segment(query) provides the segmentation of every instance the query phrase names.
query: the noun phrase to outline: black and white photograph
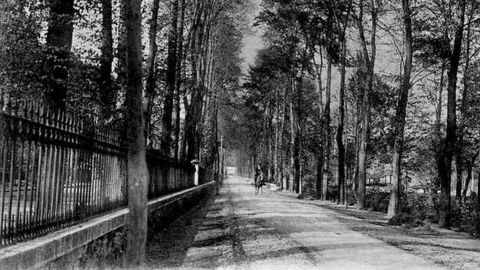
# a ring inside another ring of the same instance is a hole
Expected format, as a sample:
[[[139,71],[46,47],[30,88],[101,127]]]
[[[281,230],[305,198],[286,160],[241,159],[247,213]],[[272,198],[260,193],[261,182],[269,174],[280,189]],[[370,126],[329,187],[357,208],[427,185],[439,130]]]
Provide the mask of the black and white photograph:
[[[480,0],[0,0],[0,270],[197,270],[480,270]]]

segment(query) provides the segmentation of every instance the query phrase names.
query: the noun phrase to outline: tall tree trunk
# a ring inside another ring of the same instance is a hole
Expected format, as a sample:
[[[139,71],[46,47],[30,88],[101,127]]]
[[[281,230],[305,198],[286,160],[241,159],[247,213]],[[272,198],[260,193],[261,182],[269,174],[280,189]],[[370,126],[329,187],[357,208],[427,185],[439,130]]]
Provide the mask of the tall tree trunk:
[[[352,1],[349,1],[349,6],[347,14],[343,23],[343,25],[338,25],[339,28],[342,28],[341,57],[340,64],[340,82],[339,105],[339,120],[336,137],[338,152],[338,181],[339,203],[345,203],[346,193],[345,161],[346,151],[345,152],[344,137],[346,135],[344,131],[345,119],[345,99],[346,77],[346,67],[347,47],[346,33],[351,10],[352,8]],[[337,19],[337,24],[341,24],[338,21]]]
[[[204,12],[205,2],[197,0],[195,6],[192,25],[190,31],[190,52],[191,74],[191,79],[194,86],[190,89],[191,101],[189,104],[187,95],[184,96],[184,104],[186,104],[185,135],[180,152],[189,160],[197,158],[196,140],[197,116],[199,113],[199,108],[203,101],[201,92],[204,90],[200,86],[198,75],[198,64],[200,56],[200,49],[202,41],[200,33],[203,31],[203,26],[202,21]]]
[[[366,175],[367,157],[366,149],[367,145],[367,135],[368,123],[364,120],[362,120],[360,139],[359,145],[358,160],[358,181],[357,200],[358,198],[357,207],[360,209],[364,209],[365,207]],[[365,115],[368,113],[364,111]]]
[[[466,196],[472,179],[473,173],[473,168],[475,160],[474,161],[472,157],[473,162],[469,162],[466,164],[467,174],[465,184],[463,187],[462,198],[465,202],[466,198]],[[475,158],[476,160],[476,155]]]
[[[280,96],[279,90],[275,90],[275,110],[274,137],[274,144],[272,157],[273,161],[272,178],[274,183],[279,183],[278,178],[278,161],[279,149],[280,143],[279,145],[280,129],[280,112],[281,108],[279,98],[279,94]]]
[[[344,134],[345,108],[345,97],[346,75],[346,45],[345,34],[342,43],[342,48],[340,72],[341,77],[340,80],[339,106],[339,120],[338,124],[336,137],[338,152],[338,185],[339,199],[339,203],[345,203],[345,148],[343,140]]]
[[[50,13],[46,41],[47,46],[52,56],[48,63],[48,72],[50,77],[47,84],[48,88],[48,91],[45,95],[45,99],[47,103],[54,108],[64,109],[67,95],[68,63],[70,51],[71,51],[73,34],[74,0],[49,0]]]
[[[473,164],[469,163],[467,165],[466,163],[467,176],[465,182],[465,186],[464,184],[462,194],[462,198],[465,202],[466,198],[466,197],[470,183],[471,183],[473,171]]]
[[[178,34],[177,54],[176,73],[175,92],[175,107],[174,136],[175,140],[174,145],[174,158],[178,160],[180,156],[179,150],[180,146],[181,112],[181,106],[182,86],[183,78],[182,76],[183,72],[184,50],[184,37],[185,19],[186,5],[185,0],[181,0],[180,20]]]
[[[178,141],[179,139],[178,145],[179,143],[178,156],[179,160],[186,161],[186,143],[187,141],[185,137],[186,129],[186,116],[188,112],[188,103],[187,94],[188,90],[187,85],[183,85],[183,80],[187,80],[187,59],[189,52],[189,46],[191,38],[190,32],[186,39],[184,46],[182,48],[182,55],[181,66],[180,84],[178,88],[181,92],[179,97],[180,101],[183,105],[184,115],[184,122],[180,121],[179,130],[179,136]]]
[[[359,192],[358,188],[359,184],[358,185],[359,179],[359,160],[360,144],[361,124],[362,116],[361,118],[362,110],[361,106],[363,99],[363,93],[361,93],[365,91],[360,91],[358,96],[355,101],[355,113],[352,121],[354,124],[355,131],[354,129],[354,143],[353,141],[354,149],[354,157],[352,163],[353,168],[352,169],[352,190],[354,193],[356,202],[358,202],[358,196]]]
[[[344,197],[344,203],[346,207],[347,209],[349,205],[349,183],[352,183],[351,171],[352,165],[351,159],[349,156],[350,151],[350,146],[348,138],[348,130],[349,129],[345,128],[344,133],[343,132],[344,136],[343,138],[345,147],[344,156],[344,164],[345,168],[344,183],[344,191],[343,189]],[[349,111],[348,102],[349,101],[345,102],[345,115],[344,126],[348,128],[349,118],[348,109]]]
[[[477,194],[476,209],[477,217],[476,230],[477,234],[480,234],[480,222],[478,222],[478,217],[480,217],[480,174],[478,174],[477,179]]]
[[[456,198],[459,204],[463,203],[462,202],[462,185],[464,165],[463,154],[464,141],[465,123],[465,119],[467,111],[467,101],[469,88],[470,70],[470,65],[471,59],[470,55],[471,45],[471,25],[474,14],[474,10],[472,7],[472,11],[469,17],[469,21],[467,24],[466,34],[467,32],[466,41],[465,64],[463,80],[464,89],[463,90],[461,103],[460,108],[460,119],[458,127],[458,138],[455,157],[456,161],[457,182],[456,185]]]
[[[118,85],[119,85],[124,89],[127,79],[127,31],[126,27],[127,5],[127,0],[119,0],[120,10],[118,28],[119,26],[118,33],[119,31],[117,43],[116,54],[117,62],[115,67],[115,71],[117,75],[117,79],[116,80]]]
[[[445,141],[442,149],[443,153],[439,170],[438,172],[441,186],[439,224],[442,228],[448,228],[450,225],[451,199],[451,180],[452,168],[451,168],[453,157],[455,153],[456,135],[456,98],[457,76],[461,55],[465,15],[466,0],[459,0],[456,7],[455,32],[454,47],[450,59],[450,67],[448,73],[448,86],[447,91],[448,95],[447,112],[447,127]]]
[[[398,213],[399,205],[399,188],[401,184],[401,162],[404,140],[404,134],[406,119],[406,112],[408,101],[408,96],[411,85],[411,78],[413,55],[412,18],[411,20],[410,0],[402,0],[403,9],[404,29],[405,58],[404,69],[402,79],[402,83],[398,97],[394,129],[394,149],[392,167],[392,173],[393,175],[389,201],[388,213],[388,217],[392,217]]]
[[[100,72],[100,79],[101,91],[100,95],[101,105],[101,114],[103,119],[106,121],[110,119],[115,108],[115,96],[114,89],[112,86],[112,77],[111,77],[113,58],[113,30],[112,7],[112,0],[101,0],[102,6],[102,44],[101,49]]]
[[[262,170],[264,174],[264,180],[266,176],[267,178],[268,176],[268,169],[265,171],[266,168],[268,168],[268,152],[269,143],[268,136],[269,138],[268,130],[268,126],[269,116],[268,116],[270,108],[270,106],[268,103],[266,110],[263,115],[262,124],[262,132],[261,147],[260,152],[261,150],[261,156],[260,154]],[[265,167],[263,166],[266,165]]]
[[[146,133],[146,138],[151,138],[152,133],[151,120],[155,96],[156,80],[156,59],[158,48],[157,41],[156,43],[158,28],[158,16],[160,0],[154,0],[152,5],[150,25],[149,34],[149,55],[147,61],[147,70],[146,89],[145,89],[147,100],[147,109],[145,113]],[[151,144],[152,142],[148,143]]]
[[[325,103],[324,116],[323,118],[325,122],[324,124],[325,130],[325,141],[324,139],[325,146],[323,172],[322,194],[323,200],[327,200],[328,189],[328,185],[330,178],[330,154],[332,148],[331,129],[331,93],[332,71],[332,60],[330,56],[326,56],[328,57],[327,62],[327,75],[326,88]]]
[[[480,149],[479,151],[478,149],[467,165],[467,176],[463,190],[462,197],[465,202],[466,198],[466,197],[468,190],[469,187],[473,177],[473,168],[475,164],[475,162],[478,157],[480,153]]]
[[[201,21],[198,39],[198,47],[199,57],[197,69],[196,94],[197,102],[193,104],[197,106],[193,113],[195,126],[194,129],[194,135],[193,139],[194,143],[192,148],[198,155],[202,150],[203,136],[205,119],[209,97],[209,93],[213,92],[209,87],[209,64],[211,60],[212,38],[211,39],[212,16],[213,11],[212,0],[208,0],[205,7]]]
[[[295,119],[294,110],[294,101],[295,85],[295,81],[292,77],[291,80],[291,93],[289,103],[289,111],[290,133],[290,155],[289,178],[289,190],[294,191],[295,189],[295,150],[296,136],[295,123],[297,120]]]
[[[167,63],[166,86],[166,90],[164,98],[162,121],[162,136],[161,149],[165,156],[170,156],[171,152],[171,143],[172,129],[173,107],[175,90],[176,74],[177,52],[178,26],[178,22],[179,0],[171,0],[171,21],[169,29],[170,29],[168,36],[168,50]]]
[[[129,212],[126,221],[127,243],[126,260],[130,267],[138,266],[144,263],[145,256],[147,229],[147,207],[148,173],[146,161],[146,155],[144,133],[144,119],[142,99],[143,83],[142,67],[141,14],[141,0],[129,0],[127,7],[127,59],[128,65],[127,82],[126,105],[127,110],[126,115],[128,116],[126,129],[127,131],[128,153],[127,157],[128,201]]]
[[[284,145],[283,141],[285,129],[285,120],[287,112],[286,113],[287,107],[287,103],[288,87],[285,87],[282,104],[281,109],[281,115],[279,133],[279,154],[277,158],[278,160],[279,158],[279,164],[277,170],[277,175],[279,176],[279,180],[282,187],[282,190],[285,190],[286,186],[284,172],[284,159],[283,159],[285,151],[284,150]]]
[[[316,192],[317,198],[324,200],[323,195],[323,166],[324,162],[323,157],[323,147],[320,146],[319,152],[316,157],[316,171],[317,175],[316,180]]]
[[[296,82],[298,85],[296,89],[297,107],[296,106],[297,118],[295,130],[296,132],[295,141],[295,192],[299,195],[302,191],[302,168],[301,164],[302,156],[302,136],[304,129],[304,123],[302,110],[303,92],[303,70],[302,74],[298,81]]]
[[[274,157],[273,149],[272,145],[273,143],[274,137],[269,136],[267,140],[268,140],[268,151],[267,174],[267,178],[266,178],[268,182],[271,182],[273,178],[272,170],[274,167],[273,157]],[[269,123],[269,133],[271,132],[272,128],[270,124],[272,119],[270,119]]]
[[[320,60],[320,64],[315,63],[315,56],[313,56],[315,68],[316,68],[316,74],[319,91],[318,96],[318,105],[319,109],[318,116],[322,123],[321,125],[322,127],[318,135],[319,147],[316,159],[317,165],[316,172],[317,170],[316,185],[316,193],[317,197],[324,200],[326,199],[323,195],[323,169],[324,161],[324,138],[325,140],[323,125],[323,84],[322,79],[323,63],[323,59],[322,50],[320,47],[319,52]]]
[[[372,27],[370,44],[371,48],[369,57],[363,24],[363,1],[361,0],[360,3],[360,12],[356,22],[359,29],[359,33],[363,52],[364,61],[367,69],[368,85],[363,94],[363,98],[361,102],[362,111],[361,126],[358,157],[358,173],[359,177],[358,184],[358,202],[357,207],[361,209],[365,208],[365,190],[367,166],[367,153],[368,135],[370,115],[370,95],[373,91],[374,83],[374,76],[376,52],[376,41],[377,15],[377,9],[375,6],[375,1],[371,0],[371,21]]]
[[[435,121],[436,127],[436,133],[439,139],[441,136],[441,127],[442,107],[442,103],[443,103],[442,99],[443,95],[444,77],[446,66],[446,61],[445,58],[442,62],[441,73],[440,81],[438,91],[437,98],[436,119],[436,123]]]
[[[447,61],[447,59],[443,59],[441,69],[440,81],[437,93],[437,104],[436,111],[435,130],[436,142],[440,145],[442,142],[442,123],[441,119],[442,119],[443,96],[443,91],[445,76],[445,72]],[[437,147],[435,151],[435,161],[438,169],[440,169],[440,165],[442,161],[442,151],[441,147]],[[434,194],[438,190],[440,186],[440,181],[434,183]]]

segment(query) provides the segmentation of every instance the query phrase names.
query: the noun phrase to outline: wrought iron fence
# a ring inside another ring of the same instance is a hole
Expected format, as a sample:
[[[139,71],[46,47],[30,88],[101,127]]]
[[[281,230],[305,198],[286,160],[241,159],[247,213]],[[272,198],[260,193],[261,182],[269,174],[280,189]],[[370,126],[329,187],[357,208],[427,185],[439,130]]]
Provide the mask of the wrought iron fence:
[[[200,166],[199,169],[199,183],[200,185],[205,184],[211,181],[218,181],[218,175],[216,174],[214,169],[212,165],[208,166]]]
[[[12,99],[6,94],[0,92],[0,246],[10,245],[19,241],[35,237],[79,222],[88,218],[127,205],[126,150],[121,146],[119,133],[111,129],[100,128],[89,121],[82,119],[70,112],[49,109],[39,102]],[[179,163],[163,158],[159,151],[151,150],[147,152],[147,161],[150,174],[149,191],[150,199],[178,190],[193,186],[194,167],[187,163]]]
[[[151,199],[156,198],[162,195],[194,186],[194,178],[195,168],[191,163],[183,162],[178,162],[165,158],[159,150],[149,150],[147,153],[147,163],[149,170],[149,187],[148,198]]]
[[[69,112],[52,110],[38,102],[11,99],[6,95],[1,94],[0,99],[0,216],[0,229],[1,245],[11,244],[19,240],[48,232],[97,214],[124,205],[126,200],[125,150],[120,147],[119,136],[111,130],[101,131],[93,125]]]

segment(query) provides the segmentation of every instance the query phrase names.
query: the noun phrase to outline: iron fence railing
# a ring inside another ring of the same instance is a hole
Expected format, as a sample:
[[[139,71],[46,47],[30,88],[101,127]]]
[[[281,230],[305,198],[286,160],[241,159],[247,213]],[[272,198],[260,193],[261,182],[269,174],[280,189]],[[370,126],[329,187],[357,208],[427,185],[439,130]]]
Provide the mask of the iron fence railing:
[[[148,195],[149,199],[157,198],[162,195],[191,187],[194,185],[194,178],[195,168],[191,163],[183,162],[177,162],[163,157],[160,151],[156,150],[149,150],[147,153],[147,163],[149,170],[149,190]]]
[[[37,102],[11,99],[3,94],[0,98],[0,227],[1,245],[5,245],[68,225],[96,214],[124,205],[126,201],[125,151],[120,147],[119,138],[113,131],[101,131],[96,127],[68,112],[51,110]]]
[[[218,173],[217,175],[213,167],[214,166],[209,165],[211,166],[200,166],[199,169],[199,185],[205,184],[211,181],[218,181]]]
[[[51,110],[39,102],[19,100],[15,100],[0,92],[0,246],[10,245],[19,241],[32,238],[79,222],[88,218],[127,205],[126,150],[121,146],[119,133],[109,128],[101,128],[86,119],[82,119],[70,112]],[[151,150],[147,152],[147,161],[150,174],[149,191],[149,199],[193,186],[193,175],[195,171],[193,165],[186,163],[179,163],[162,157],[159,151]]]

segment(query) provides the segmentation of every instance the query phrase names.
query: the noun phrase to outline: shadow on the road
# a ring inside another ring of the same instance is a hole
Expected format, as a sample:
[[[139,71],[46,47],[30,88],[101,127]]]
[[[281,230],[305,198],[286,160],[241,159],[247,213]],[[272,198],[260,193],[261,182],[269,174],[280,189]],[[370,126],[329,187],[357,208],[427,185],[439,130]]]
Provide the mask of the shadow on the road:
[[[176,267],[181,266],[187,254],[188,250],[195,242],[195,238],[201,227],[202,222],[204,221],[210,207],[210,211],[218,211],[222,208],[213,203],[213,198],[201,202],[195,207],[180,217],[164,229],[154,234],[147,242],[147,266],[154,268]]]
[[[401,248],[404,246],[410,246],[414,245],[418,246],[435,247],[449,250],[454,251],[466,251],[480,253],[480,247],[478,248],[458,247],[451,246],[439,244],[429,243],[424,243],[416,241],[397,241],[390,243],[394,246],[400,247]]]
[[[196,269],[204,268],[207,269],[214,269],[222,265],[222,263],[220,263],[221,259],[224,255],[225,254],[214,254],[216,255],[212,255],[202,256],[201,258],[190,260],[186,262],[189,265],[194,265]]]
[[[221,234],[223,235],[208,238],[206,239],[198,240],[193,243],[192,247],[207,247],[207,246],[211,247],[224,244],[225,242],[229,240],[230,236],[226,235]]]
[[[390,226],[383,222],[376,223],[376,219],[370,219],[379,213],[368,214],[362,218],[361,215],[366,211],[350,211],[331,206],[327,208],[343,215],[337,216],[337,219],[353,230],[380,240],[396,247],[415,254],[422,254],[423,257],[435,262],[443,264],[461,266],[466,262],[480,266],[480,260],[478,260],[480,253],[480,247],[478,244],[478,240],[466,234],[443,230],[439,231],[428,227],[420,227],[413,229],[409,229],[397,226]],[[361,224],[357,220],[362,220]]]
[[[315,264],[315,260],[313,256],[308,256],[308,254],[316,249],[313,247],[305,247],[295,247],[286,249],[274,250],[250,256],[244,256],[241,261],[237,262],[241,264],[244,263],[259,261],[269,259],[280,258],[292,255],[301,254],[307,255],[308,260],[310,263]],[[189,261],[188,263],[196,267],[201,268],[206,268],[211,269],[222,266],[224,263],[219,262],[220,255],[213,255],[211,256],[204,256],[198,259]]]
[[[335,259],[349,254],[341,250],[381,250],[385,243],[410,251],[413,246],[426,248],[443,249],[452,252],[480,252],[480,246],[461,246],[462,241],[469,241],[458,234],[443,233],[440,235],[428,230],[413,232],[396,227],[387,226],[385,215],[381,213],[371,213],[364,211],[342,209],[336,206],[320,203],[316,201],[299,200],[290,194],[284,194],[280,192],[266,191],[263,195],[255,196],[253,187],[245,188],[246,183],[232,183],[228,184],[213,201],[208,202],[207,206],[194,209],[157,235],[149,245],[149,259],[155,268],[166,268],[185,267],[214,269],[220,267],[230,267],[234,265],[241,265],[268,260],[299,258],[313,265],[321,264],[325,254],[337,254]],[[352,230],[383,241],[372,241],[367,238],[349,238]],[[325,241],[309,241],[309,237],[326,236]],[[331,210],[315,212],[316,207]],[[351,229],[338,230],[338,226]],[[299,207],[301,204],[315,207]]]
[[[409,229],[398,227],[394,227],[387,225],[388,220],[384,213],[375,212],[363,210],[347,209],[328,203],[324,203],[317,201],[299,200],[295,200],[295,204],[315,206],[333,211],[341,215],[335,216],[337,220],[353,230],[380,240],[384,241],[393,246],[409,251],[415,246],[421,249],[432,249],[457,255],[455,261],[461,262],[465,252],[480,253],[480,247],[477,240],[466,234],[443,230],[439,231],[427,228]],[[269,213],[256,213],[255,217],[263,217],[272,222],[289,222],[289,220],[299,216],[307,215],[316,213],[281,211],[276,211],[271,216],[265,217]],[[262,203],[269,204],[281,203],[285,206],[292,199],[296,199],[294,195],[282,192],[266,191],[270,198]],[[368,246],[368,244],[363,243],[358,246]],[[335,249],[335,246],[329,246],[328,249]],[[433,261],[437,261],[437,258],[432,258]],[[319,247],[308,247],[314,249]],[[241,200],[237,203],[244,203]]]

